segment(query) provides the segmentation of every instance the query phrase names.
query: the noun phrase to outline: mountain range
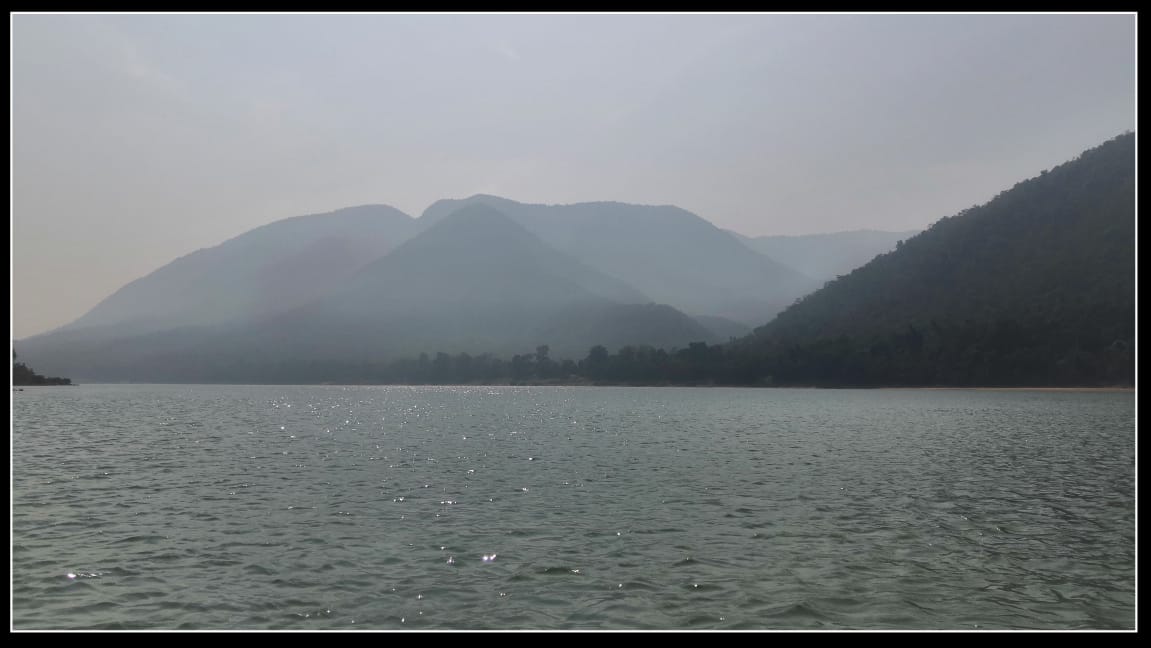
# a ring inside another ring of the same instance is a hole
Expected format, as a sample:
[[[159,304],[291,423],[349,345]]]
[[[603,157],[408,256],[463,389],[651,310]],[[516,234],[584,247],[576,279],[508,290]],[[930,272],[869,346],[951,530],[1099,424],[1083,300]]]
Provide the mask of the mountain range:
[[[418,219],[381,204],[279,220],[215,246],[188,254],[120,289],[70,325],[14,343],[21,356],[46,372],[82,380],[179,382],[262,381],[282,374],[317,380],[326,366],[361,367],[331,374],[369,376],[377,364],[437,352],[504,356],[535,350],[537,358],[577,359],[594,346],[595,379],[611,378],[611,362],[672,363],[627,369],[626,375],[656,381],[685,379],[747,384],[1108,384],[1134,381],[1134,134],[1129,133],[1011,188],[988,203],[941,220],[922,233],[862,231],[800,237],[747,237],[725,231],[681,208],[604,202],[563,205],[527,204],[487,195],[434,202]],[[543,362],[552,376],[559,365]]]
[[[648,206],[606,202],[554,205],[525,204],[480,194],[464,200],[440,200],[429,207],[418,220],[433,223],[465,205],[480,203],[498,209],[549,245],[635,287],[657,303],[668,304],[691,315],[717,316],[752,326],[763,323],[804,294],[819,286],[817,282],[797,271],[749,248],[732,235],[692,213],[674,206]]]
[[[45,370],[83,380],[211,380],[243,377],[243,369],[273,362],[344,362],[366,358],[392,358],[437,351],[507,354],[547,345],[556,357],[578,357],[598,343],[611,348],[637,344],[676,348],[697,341],[715,343],[742,336],[816,285],[809,277],[754,251],[731,234],[680,208],[604,203],[545,206],[480,195],[466,199],[437,201],[418,219],[384,205],[368,205],[281,220],[250,231],[217,246],[192,252],[121,288],[77,320],[54,331],[18,341],[19,352]]]

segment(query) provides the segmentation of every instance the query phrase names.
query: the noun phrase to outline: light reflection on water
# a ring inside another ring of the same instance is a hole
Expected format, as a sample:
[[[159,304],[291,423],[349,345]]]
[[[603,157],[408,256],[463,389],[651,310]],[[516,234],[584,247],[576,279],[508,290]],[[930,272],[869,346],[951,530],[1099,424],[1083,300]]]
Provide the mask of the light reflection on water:
[[[292,629],[531,628],[1134,628],[1134,394],[1126,393],[601,388],[161,386],[34,387],[13,396],[13,625],[17,628],[288,628]]]

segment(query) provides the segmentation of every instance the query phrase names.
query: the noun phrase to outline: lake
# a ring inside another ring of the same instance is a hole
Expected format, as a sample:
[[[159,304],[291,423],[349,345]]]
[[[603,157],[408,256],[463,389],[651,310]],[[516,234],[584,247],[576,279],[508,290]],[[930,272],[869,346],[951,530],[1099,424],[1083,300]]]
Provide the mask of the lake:
[[[1133,629],[1135,624],[1135,393],[1125,392],[528,387],[427,387],[86,385],[28,389],[12,394],[12,624],[15,629],[1003,629]]]

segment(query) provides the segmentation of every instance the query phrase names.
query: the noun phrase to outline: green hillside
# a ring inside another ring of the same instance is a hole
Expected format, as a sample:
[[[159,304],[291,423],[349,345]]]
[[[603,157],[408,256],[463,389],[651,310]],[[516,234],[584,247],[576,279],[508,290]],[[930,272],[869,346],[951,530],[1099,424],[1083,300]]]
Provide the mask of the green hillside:
[[[823,384],[993,385],[1134,384],[1135,297],[1135,136],[1129,132],[1004,192],[991,201],[942,220],[897,248],[804,298],[727,351],[731,361],[742,356],[742,370],[776,382]]]

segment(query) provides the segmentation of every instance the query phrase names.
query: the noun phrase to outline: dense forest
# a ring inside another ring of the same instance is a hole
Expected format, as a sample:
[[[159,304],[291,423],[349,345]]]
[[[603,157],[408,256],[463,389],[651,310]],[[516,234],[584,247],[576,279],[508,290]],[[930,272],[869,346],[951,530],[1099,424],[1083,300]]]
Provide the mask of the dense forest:
[[[789,384],[886,385],[1101,385],[1134,383],[1135,337],[1135,135],[1129,132],[1000,194],[990,202],[942,220],[890,252],[800,300],[774,320],[726,350],[733,359],[754,365],[753,377]]]

